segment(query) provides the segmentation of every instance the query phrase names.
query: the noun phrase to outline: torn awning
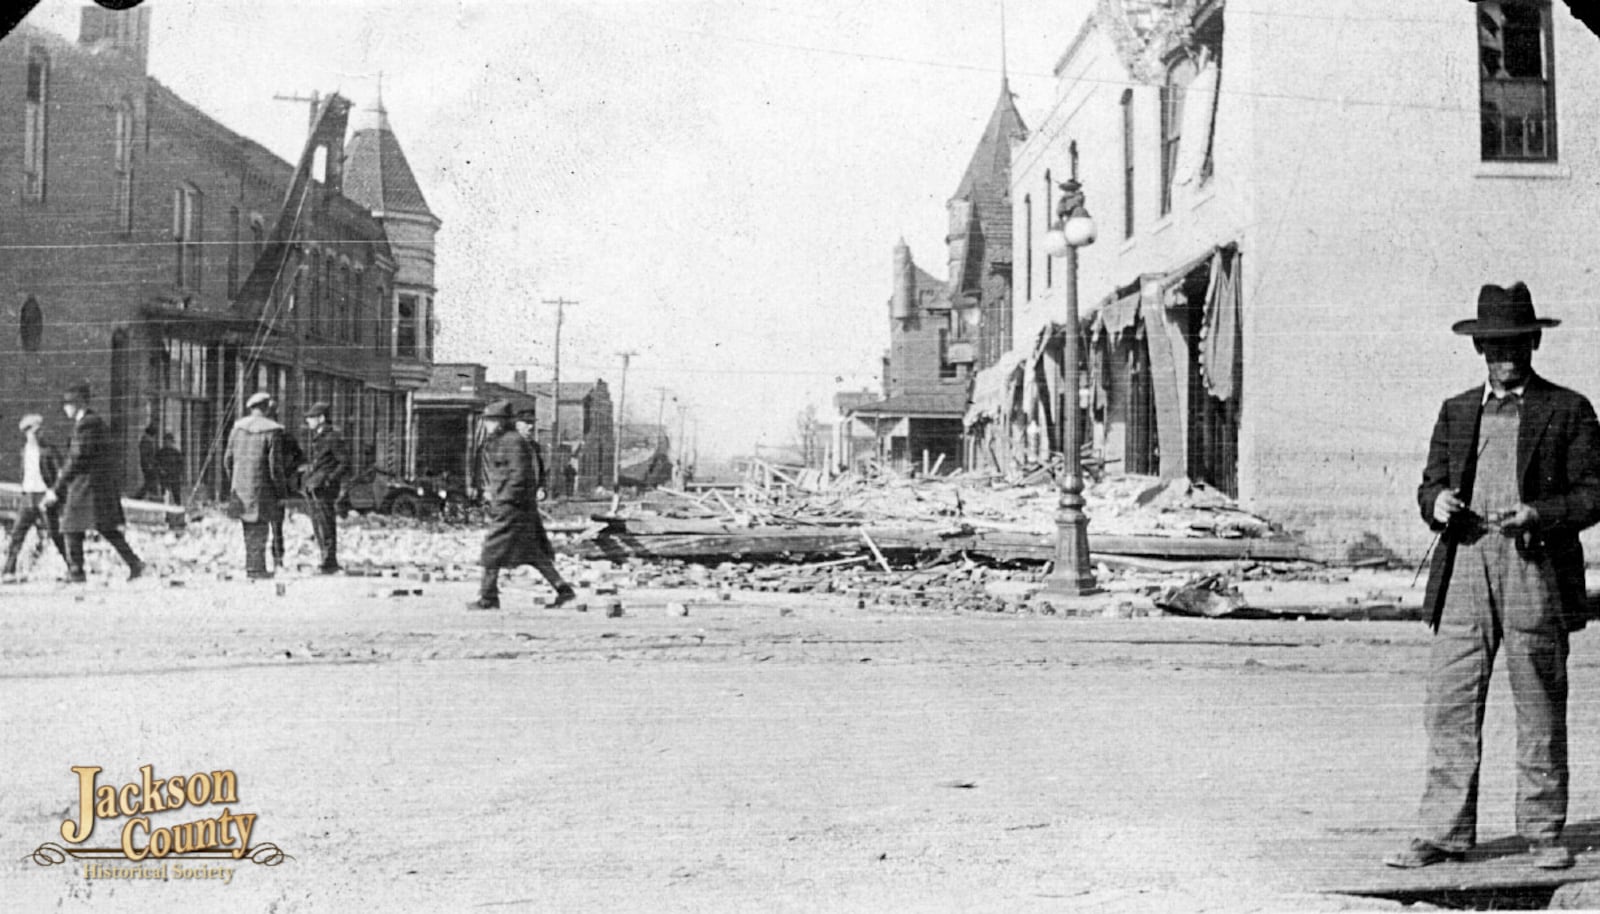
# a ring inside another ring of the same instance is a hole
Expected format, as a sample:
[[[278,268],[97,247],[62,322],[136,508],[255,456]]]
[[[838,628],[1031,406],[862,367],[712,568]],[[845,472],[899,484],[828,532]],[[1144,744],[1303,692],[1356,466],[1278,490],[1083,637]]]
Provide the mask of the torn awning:
[[[1013,349],[1002,354],[995,364],[978,372],[975,376],[970,402],[964,418],[964,426],[970,427],[985,419],[996,420],[1010,413],[1015,404],[1017,386],[1021,378],[1023,364],[1029,355],[1025,352]]]

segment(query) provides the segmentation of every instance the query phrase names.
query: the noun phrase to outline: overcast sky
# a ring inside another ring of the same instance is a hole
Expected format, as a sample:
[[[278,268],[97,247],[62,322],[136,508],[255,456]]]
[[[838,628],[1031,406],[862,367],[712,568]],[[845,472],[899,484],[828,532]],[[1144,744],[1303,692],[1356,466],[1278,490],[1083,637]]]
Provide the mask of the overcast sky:
[[[272,96],[337,91],[354,101],[358,126],[377,97],[379,72],[390,121],[443,228],[437,239],[439,360],[481,361],[497,380],[525,367],[534,379],[550,378],[556,310],[541,299],[570,298],[562,335],[562,380],[606,379],[618,397],[622,350],[637,351],[627,378],[628,413],[653,422],[664,388],[669,420],[678,401],[690,406],[702,456],[743,453],[792,441],[795,416],[811,403],[827,416],[834,391],[878,387],[879,358],[887,345],[892,246],[903,235],[920,265],[943,278],[945,209],[1000,92],[1000,0],[794,0],[682,2],[479,0],[145,0],[152,11],[151,75],[224,123],[293,161],[305,139],[307,108]],[[1005,8],[1010,84],[1031,127],[1056,89],[1050,70],[1086,13],[1091,0],[1014,0]],[[80,0],[44,0],[28,21],[75,38]]]

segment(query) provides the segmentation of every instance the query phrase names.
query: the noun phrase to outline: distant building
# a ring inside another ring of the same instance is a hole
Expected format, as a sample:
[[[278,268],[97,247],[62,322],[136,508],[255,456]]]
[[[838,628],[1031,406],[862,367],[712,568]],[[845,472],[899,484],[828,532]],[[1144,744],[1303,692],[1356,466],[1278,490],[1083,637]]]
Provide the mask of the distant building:
[[[1009,346],[1011,335],[1011,157],[1013,146],[1028,135],[1006,80],[1002,79],[1000,96],[956,190],[947,203],[946,265],[949,279],[941,281],[917,266],[903,238],[895,247],[893,289],[889,302],[890,348],[883,361],[883,398],[852,405],[837,437],[840,444],[870,435],[876,442],[876,458],[903,470],[938,467],[939,473],[963,469],[971,463],[978,446],[962,438],[972,373],[994,363]],[[852,446],[847,462],[860,458]]]
[[[195,108],[147,75],[151,13],[148,5],[120,13],[88,5],[77,44],[25,23],[0,39],[0,118],[14,127],[0,131],[0,248],[0,316],[16,331],[0,334],[0,391],[9,415],[38,410],[60,438],[60,390],[81,379],[93,385],[95,407],[108,417],[127,492],[142,487],[136,444],[147,425],[174,435],[184,455],[186,483],[212,495],[224,485],[220,465],[227,432],[250,392],[264,388],[279,397],[284,422],[295,427],[308,404],[326,399],[346,433],[357,468],[377,464],[400,468],[407,462],[408,393],[428,380],[424,359],[410,372],[395,357],[392,301],[398,262],[383,224],[344,194],[346,100],[332,95],[314,107],[307,158],[293,166]],[[18,444],[15,422],[0,424],[0,467],[10,467]]]

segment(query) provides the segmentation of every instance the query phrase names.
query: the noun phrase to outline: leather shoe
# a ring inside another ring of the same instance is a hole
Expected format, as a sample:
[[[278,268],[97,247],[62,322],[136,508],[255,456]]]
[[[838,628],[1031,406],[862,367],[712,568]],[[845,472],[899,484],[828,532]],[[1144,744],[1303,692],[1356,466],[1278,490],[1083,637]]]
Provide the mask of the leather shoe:
[[[1557,840],[1541,840],[1530,842],[1529,852],[1532,864],[1536,867],[1544,869],[1563,869],[1573,867],[1575,860],[1570,850]]]
[[[480,598],[466,603],[467,610],[498,610],[501,608],[498,600],[488,600]]]
[[[1386,865],[1398,868],[1420,868],[1446,861],[1461,861],[1464,857],[1463,853],[1443,848],[1423,839],[1418,838],[1412,840],[1406,847],[1385,856],[1382,862]]]
[[[558,588],[556,596],[552,604],[552,608],[560,607],[575,600],[576,598],[576,591],[569,585],[564,585]]]
[[[147,566],[141,561],[137,561],[130,566],[129,572],[127,580],[132,581],[139,579],[144,575]]]

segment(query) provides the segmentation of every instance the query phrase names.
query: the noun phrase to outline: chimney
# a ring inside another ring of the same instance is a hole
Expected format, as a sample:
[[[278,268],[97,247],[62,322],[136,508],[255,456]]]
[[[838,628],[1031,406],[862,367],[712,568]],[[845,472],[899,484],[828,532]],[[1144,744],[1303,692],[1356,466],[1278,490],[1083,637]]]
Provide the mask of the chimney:
[[[147,74],[150,11],[147,6],[139,6],[132,9],[118,11],[91,4],[81,9],[79,44],[87,46],[99,45],[110,48],[123,55],[136,66],[140,74]]]
[[[527,392],[527,370],[515,370],[513,377],[513,387],[519,391],[525,393]]]

